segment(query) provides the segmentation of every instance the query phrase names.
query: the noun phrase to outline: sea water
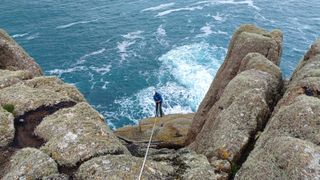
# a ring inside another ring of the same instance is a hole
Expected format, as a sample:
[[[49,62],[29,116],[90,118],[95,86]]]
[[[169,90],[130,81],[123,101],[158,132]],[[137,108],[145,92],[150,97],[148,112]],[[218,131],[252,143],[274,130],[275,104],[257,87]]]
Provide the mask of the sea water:
[[[141,118],[154,116],[154,103],[152,98],[154,90],[160,91],[164,98],[164,110],[165,114],[195,112],[211,83],[227,52],[228,44],[235,29],[240,25],[245,23],[255,24],[268,30],[278,28],[282,30],[284,34],[283,52],[281,66],[285,78],[289,77],[295,67],[312,42],[320,36],[320,0],[214,0],[201,1],[191,0],[53,0],[0,0],[0,27],[5,29],[40,64],[46,75],[58,76],[66,82],[77,86],[89,102],[103,115],[111,128],[117,128],[124,125],[137,123]]]

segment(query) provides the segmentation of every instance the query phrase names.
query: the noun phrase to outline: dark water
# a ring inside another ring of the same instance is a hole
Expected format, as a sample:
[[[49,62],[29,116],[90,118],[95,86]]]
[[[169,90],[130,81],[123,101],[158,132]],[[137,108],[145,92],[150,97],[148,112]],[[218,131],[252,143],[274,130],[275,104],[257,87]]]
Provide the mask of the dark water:
[[[320,28],[320,0],[287,0],[283,1],[271,0],[246,0],[242,1],[228,0],[197,1],[193,0],[162,1],[132,0],[39,0],[17,0],[13,1],[1,0],[0,7],[0,26],[9,32],[39,63],[47,75],[54,75],[58,76],[67,82],[77,86],[93,106],[104,115],[109,125],[114,128],[129,124],[136,123],[140,118],[153,116],[154,112],[152,97],[153,91],[157,88],[164,96],[165,101],[164,108],[165,113],[185,113],[195,111],[201,101],[224,58],[230,38],[235,28],[244,23],[252,23],[267,29],[280,28],[284,33],[284,46],[281,67],[285,77],[288,77],[311,43],[319,36]]]

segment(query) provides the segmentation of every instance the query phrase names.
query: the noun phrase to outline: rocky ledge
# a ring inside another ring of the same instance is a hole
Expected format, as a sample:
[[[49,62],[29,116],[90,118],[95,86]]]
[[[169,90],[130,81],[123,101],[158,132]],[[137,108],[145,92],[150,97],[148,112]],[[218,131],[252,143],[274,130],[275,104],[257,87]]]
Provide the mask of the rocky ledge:
[[[139,125],[120,128],[114,132],[109,129],[102,116],[89,105],[83,96],[74,86],[67,84],[55,77],[42,76],[42,72],[39,66],[12,38],[1,29],[0,34],[0,179],[137,179],[154,122],[156,122],[156,128],[142,179],[291,179],[320,179],[320,39],[314,43],[301,61],[291,78],[285,86],[279,66],[282,49],[282,34],[280,30],[266,31],[251,25],[243,25],[236,31],[231,39],[227,55],[198,110],[195,114],[179,115],[169,115],[162,118],[151,118],[140,121]]]

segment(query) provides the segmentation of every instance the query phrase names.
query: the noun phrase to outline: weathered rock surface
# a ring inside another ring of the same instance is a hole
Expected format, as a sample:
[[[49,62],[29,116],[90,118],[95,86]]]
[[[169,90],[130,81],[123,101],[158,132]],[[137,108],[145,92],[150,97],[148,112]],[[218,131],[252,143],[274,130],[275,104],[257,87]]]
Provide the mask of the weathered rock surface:
[[[4,31],[0,29],[0,69],[4,69],[16,71],[14,70],[24,70],[28,71],[34,76],[40,76],[43,74],[41,69],[39,65],[35,62],[33,58],[32,58],[24,51],[22,47],[21,47]]]
[[[9,180],[24,179],[40,179],[46,176],[48,176],[52,174],[58,173],[58,170],[57,165],[52,158],[51,158],[46,154],[39,150],[32,148],[24,148],[17,152],[12,158],[9,166],[7,172],[8,172],[4,177],[3,179]]]
[[[34,110],[40,107],[46,107],[63,102],[78,102],[85,101],[83,95],[73,86],[62,83],[59,79],[51,77],[39,77],[33,79],[10,86],[6,88],[0,89],[0,105],[10,104],[14,105],[14,112],[15,116],[20,116],[29,111]]]
[[[117,129],[114,133],[118,136],[126,139],[132,141],[148,141],[153,127],[154,122],[156,121],[156,128],[153,137],[153,141],[157,141],[162,146],[183,146],[188,132],[190,128],[191,122],[194,114],[185,114],[187,115],[179,114],[173,115],[167,115],[161,118],[151,118],[145,119],[140,121],[139,125],[131,126],[127,126]]]
[[[22,81],[23,80],[31,79],[33,77],[31,73],[27,71],[14,71],[4,70],[0,70],[0,89],[7,87]]]
[[[35,134],[48,142],[40,149],[42,150],[50,155],[59,165],[72,167],[83,161],[95,156],[109,154],[119,154],[128,153],[128,151],[113,134],[109,128],[105,123],[102,116],[98,112],[91,108],[89,104],[85,103],[79,103],[73,107],[60,110],[53,114],[44,118],[40,125],[35,129]]]
[[[237,179],[320,179],[320,104],[319,93],[320,77],[318,73],[309,73],[318,71],[320,68],[318,65],[320,60],[320,41],[317,41],[311,48],[300,63],[292,77],[285,94],[276,107],[272,117],[265,130],[260,136],[254,149],[235,177]]]
[[[196,140],[189,146],[193,149],[199,153],[204,154],[209,158],[215,156],[221,159],[226,159],[232,162],[239,161],[241,154],[249,143],[253,143],[249,141],[253,138],[257,131],[261,130],[267,119],[269,113],[269,109],[264,99],[259,90],[254,90],[250,91],[247,91],[242,94],[226,109],[219,114],[214,123],[210,126],[205,126],[198,136]],[[221,151],[228,154],[225,156],[221,155]]]
[[[108,155],[104,156],[101,156],[90,160],[84,163],[80,166],[78,171],[76,175],[77,179],[108,179],[112,180],[125,179],[136,179],[138,178],[143,161],[143,159],[127,155]],[[169,165],[165,163],[158,162],[152,161],[146,161],[145,167],[142,175],[142,179],[154,180],[155,179],[165,179],[169,177],[175,170]]]
[[[13,141],[14,137],[15,130],[14,127],[14,119],[13,115],[5,110],[1,107],[0,108],[0,147],[5,147],[7,146]]]
[[[44,177],[44,178],[41,179],[43,180],[69,180],[70,178],[68,175],[64,174],[52,174],[52,175]]]
[[[313,95],[311,96],[320,97],[320,39],[319,39],[312,45],[310,49],[306,54],[297,67],[297,68],[293,74],[290,81],[285,93],[283,97],[279,102],[274,112],[275,113],[277,112],[280,107],[291,104],[295,99],[297,97],[303,94],[306,94],[306,90],[307,91]]]
[[[208,119],[194,142],[189,147],[199,153],[205,154],[209,158],[216,157],[223,160],[228,160],[233,163],[238,163],[251,142],[253,144],[255,134],[263,129],[270,113],[270,107],[274,102],[274,97],[278,92],[281,82],[279,79],[269,73],[254,69],[250,69],[242,72],[235,77],[228,85],[225,90],[220,99],[208,113]],[[221,153],[222,152],[227,155],[222,156]]]
[[[24,114],[24,113],[29,111],[34,110],[42,106],[50,106],[56,104],[60,102],[65,102],[72,101],[72,99],[67,96],[66,96],[54,91],[46,89],[40,89],[34,88],[21,84],[15,84],[15,85],[2,89],[0,89],[0,103],[1,105],[10,104],[14,105],[14,112],[15,116],[19,116]]]
[[[196,153],[187,149],[182,149],[177,152],[177,156],[175,160],[175,164],[179,165],[178,169],[177,170],[178,174],[177,178],[179,179],[190,180],[202,180],[211,179],[213,180],[221,178],[220,175],[216,175],[215,170],[210,164],[207,159],[206,156],[200,154],[196,154]]]
[[[64,83],[63,81],[56,77],[51,76],[48,76],[44,77],[37,77],[27,81],[26,80],[24,84],[27,86],[38,89],[48,89],[68,97],[72,99],[73,101],[78,102],[82,102],[86,101],[84,97],[75,86],[68,84]]]
[[[281,43],[282,45],[282,35],[281,31],[277,30],[270,32],[265,31],[256,27],[252,25],[244,25],[239,28],[234,34],[230,43],[227,55],[224,62],[217,73],[215,78],[210,87],[205,97],[201,103],[194,117],[192,122],[191,129],[188,134],[187,143],[188,144],[195,140],[196,137],[201,130],[203,126],[208,118],[208,113],[212,107],[220,98],[223,93],[225,88],[229,83],[237,74],[241,65],[242,61],[248,53],[260,53],[272,62],[277,65],[281,62],[279,62],[282,50]]]

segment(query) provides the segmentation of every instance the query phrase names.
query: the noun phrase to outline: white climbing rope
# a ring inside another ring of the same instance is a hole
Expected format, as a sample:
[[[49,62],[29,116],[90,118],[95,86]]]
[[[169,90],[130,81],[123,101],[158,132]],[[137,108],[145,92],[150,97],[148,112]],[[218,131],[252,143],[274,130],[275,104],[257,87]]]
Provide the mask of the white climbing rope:
[[[157,117],[154,122],[150,138],[149,139],[149,140],[146,152],[144,158],[144,159],[140,172],[138,179],[139,180],[141,180],[141,178],[144,168],[148,154],[148,153],[152,139],[154,132],[155,128],[158,118],[159,117]]]

